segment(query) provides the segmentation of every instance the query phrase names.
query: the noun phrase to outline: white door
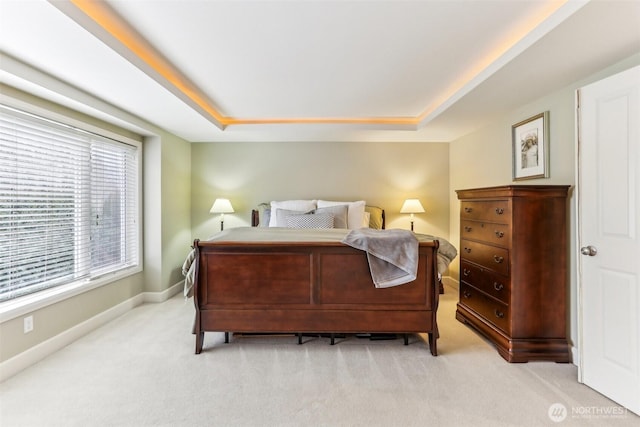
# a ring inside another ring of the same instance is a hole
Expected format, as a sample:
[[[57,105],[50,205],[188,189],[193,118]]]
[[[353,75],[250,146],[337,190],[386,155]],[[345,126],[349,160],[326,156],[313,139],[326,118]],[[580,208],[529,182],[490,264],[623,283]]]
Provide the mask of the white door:
[[[582,382],[635,413],[640,414],[640,241],[640,116],[640,67],[636,67],[585,87],[579,91],[579,139],[578,190],[579,194],[578,233],[580,254],[578,258],[579,303],[581,310],[579,315],[580,335],[580,372]]]

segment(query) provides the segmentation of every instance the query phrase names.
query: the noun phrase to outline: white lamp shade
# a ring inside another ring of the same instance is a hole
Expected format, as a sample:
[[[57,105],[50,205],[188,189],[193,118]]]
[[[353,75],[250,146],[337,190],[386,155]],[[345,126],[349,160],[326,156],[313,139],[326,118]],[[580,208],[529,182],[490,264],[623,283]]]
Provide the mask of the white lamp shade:
[[[400,213],[408,213],[412,214],[417,213],[424,213],[425,211],[419,199],[406,199],[401,209]]]
[[[219,199],[216,199],[212,206],[210,210],[210,213],[232,213],[235,211],[234,210],[229,200],[230,199],[217,198]]]

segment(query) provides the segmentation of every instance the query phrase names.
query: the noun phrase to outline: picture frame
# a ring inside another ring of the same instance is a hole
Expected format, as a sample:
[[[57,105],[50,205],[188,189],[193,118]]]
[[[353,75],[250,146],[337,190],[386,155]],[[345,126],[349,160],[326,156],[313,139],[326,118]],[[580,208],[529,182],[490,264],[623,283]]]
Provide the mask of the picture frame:
[[[522,121],[512,126],[513,176],[513,181],[540,178],[549,178],[549,112],[547,111]]]

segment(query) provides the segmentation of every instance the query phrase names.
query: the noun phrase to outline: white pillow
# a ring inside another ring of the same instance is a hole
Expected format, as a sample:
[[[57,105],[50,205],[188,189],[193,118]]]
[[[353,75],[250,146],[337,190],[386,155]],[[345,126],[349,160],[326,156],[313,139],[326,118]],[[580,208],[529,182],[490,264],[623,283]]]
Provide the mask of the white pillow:
[[[365,206],[366,202],[362,200],[363,201],[348,202],[332,201],[318,200],[317,203],[318,208],[340,205],[348,205],[348,229],[357,229],[362,228],[364,214],[365,210]]]
[[[317,200],[288,200],[286,201],[271,201],[271,213],[270,218],[269,227],[275,227],[277,222],[277,209],[282,209],[305,212],[308,212],[317,208]]]

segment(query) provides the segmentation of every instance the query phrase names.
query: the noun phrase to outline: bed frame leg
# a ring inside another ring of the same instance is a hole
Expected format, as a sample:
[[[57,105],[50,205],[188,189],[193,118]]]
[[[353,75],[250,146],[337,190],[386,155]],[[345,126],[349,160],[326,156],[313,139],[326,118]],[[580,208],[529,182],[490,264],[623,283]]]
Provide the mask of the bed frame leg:
[[[298,345],[301,345],[302,343],[302,333],[298,333],[297,335],[298,339]]]
[[[225,332],[224,335],[225,333],[225,341],[223,342],[228,343],[229,343],[229,332]]]
[[[336,334],[332,333],[330,335],[330,345],[335,345],[335,335]]]
[[[204,338],[204,332],[197,332],[196,335],[196,343],[195,354],[200,354],[202,350]]]
[[[428,333],[428,338],[430,351],[433,356],[437,356],[437,343],[436,345],[437,337],[437,332],[430,332],[432,333]]]
[[[407,346],[409,344],[408,339],[408,334],[404,333],[406,334],[403,334],[404,340],[404,345]]]

